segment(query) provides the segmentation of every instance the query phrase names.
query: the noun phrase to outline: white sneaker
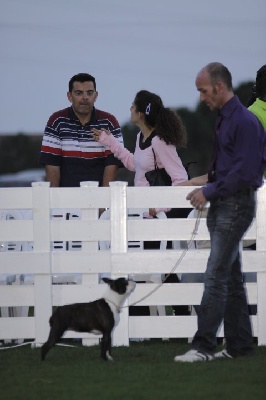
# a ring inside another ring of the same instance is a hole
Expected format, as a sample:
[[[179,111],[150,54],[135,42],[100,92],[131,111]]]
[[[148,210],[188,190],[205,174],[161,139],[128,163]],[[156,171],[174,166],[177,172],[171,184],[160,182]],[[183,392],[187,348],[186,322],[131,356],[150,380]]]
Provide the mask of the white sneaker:
[[[235,358],[231,356],[227,351],[227,349],[226,351],[225,349],[221,351],[214,354],[214,357],[217,358],[227,358],[231,359]]]
[[[174,359],[175,362],[189,362],[206,361],[210,361],[214,359],[214,358],[212,355],[200,352],[200,351],[195,350],[191,350],[182,355],[176,356]]]

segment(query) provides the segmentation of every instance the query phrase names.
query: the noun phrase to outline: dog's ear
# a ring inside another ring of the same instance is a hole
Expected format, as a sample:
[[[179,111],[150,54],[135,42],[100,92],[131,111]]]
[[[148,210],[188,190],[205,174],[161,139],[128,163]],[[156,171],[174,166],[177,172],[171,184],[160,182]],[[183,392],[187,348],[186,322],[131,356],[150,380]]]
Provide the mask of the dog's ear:
[[[102,279],[105,283],[110,284],[112,280],[110,278],[104,277]]]

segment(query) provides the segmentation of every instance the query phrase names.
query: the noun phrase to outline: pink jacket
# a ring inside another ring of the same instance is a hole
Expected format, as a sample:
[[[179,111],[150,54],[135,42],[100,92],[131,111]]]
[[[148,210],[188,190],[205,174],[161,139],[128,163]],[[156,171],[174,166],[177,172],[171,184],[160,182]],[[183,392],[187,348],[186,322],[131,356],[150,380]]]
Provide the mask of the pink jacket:
[[[99,142],[109,148],[114,155],[123,162],[124,166],[131,171],[135,171],[134,186],[150,186],[145,176],[145,172],[155,169],[154,158],[152,147],[155,153],[158,168],[164,168],[172,180],[172,185],[174,186],[188,179],[186,171],[177,153],[174,145],[167,145],[164,140],[162,140],[156,135],[152,140],[152,146],[142,150],[139,146],[139,140],[140,132],[137,136],[136,146],[134,154],[131,153],[121,144],[117,140],[113,135],[109,135],[102,131]]]
[[[158,168],[164,168],[172,180],[172,185],[174,186],[188,179],[187,173],[178,155],[174,145],[167,145],[164,140],[161,140],[157,135],[153,138],[151,143],[152,145],[144,149],[140,149],[139,144],[140,131],[137,136],[136,145],[134,154],[130,153],[113,135],[109,135],[102,131],[99,142],[107,147],[117,158],[121,160],[126,168],[131,171],[135,171],[134,186],[150,186],[145,176],[145,173],[154,169],[155,169],[154,156],[152,149],[154,150]],[[156,212],[162,211],[166,212],[171,210],[169,209],[156,209]],[[149,217],[149,214],[144,216]]]

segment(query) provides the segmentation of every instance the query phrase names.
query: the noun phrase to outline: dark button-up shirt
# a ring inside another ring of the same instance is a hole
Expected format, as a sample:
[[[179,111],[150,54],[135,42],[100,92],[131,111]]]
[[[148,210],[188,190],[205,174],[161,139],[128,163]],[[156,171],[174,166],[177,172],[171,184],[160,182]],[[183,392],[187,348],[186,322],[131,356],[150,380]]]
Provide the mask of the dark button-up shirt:
[[[241,104],[237,96],[234,96],[220,109],[217,123],[218,127],[215,133],[215,148],[214,161],[212,167],[214,168],[213,175],[213,181],[207,183],[203,190],[204,196],[209,200],[219,197],[229,197],[244,189],[251,187],[255,189],[259,188],[263,182],[263,172],[266,167],[266,133],[261,124],[255,116]]]

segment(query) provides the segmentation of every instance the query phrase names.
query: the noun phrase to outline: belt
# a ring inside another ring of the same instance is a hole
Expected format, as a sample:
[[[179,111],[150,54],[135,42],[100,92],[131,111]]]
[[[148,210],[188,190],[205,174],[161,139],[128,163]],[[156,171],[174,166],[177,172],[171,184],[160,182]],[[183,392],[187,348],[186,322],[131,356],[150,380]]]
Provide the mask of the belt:
[[[254,189],[256,188],[249,186],[251,187],[249,187],[242,189],[238,190],[236,194],[249,194],[254,192],[258,189]]]
[[[251,187],[249,187],[242,189],[238,190],[234,196],[233,194],[233,197],[239,195],[239,194],[242,195],[248,195],[254,193],[257,189],[254,188],[250,186]],[[227,197],[218,197],[217,200],[222,200],[223,202],[226,198],[230,197],[229,196]]]

